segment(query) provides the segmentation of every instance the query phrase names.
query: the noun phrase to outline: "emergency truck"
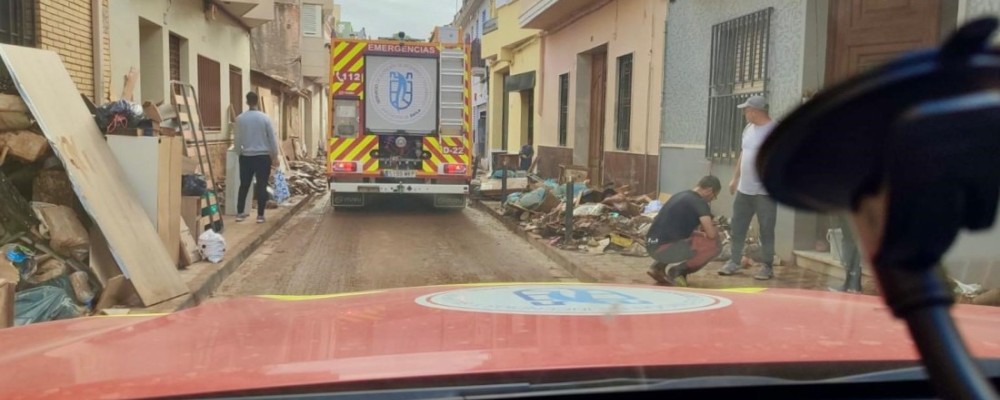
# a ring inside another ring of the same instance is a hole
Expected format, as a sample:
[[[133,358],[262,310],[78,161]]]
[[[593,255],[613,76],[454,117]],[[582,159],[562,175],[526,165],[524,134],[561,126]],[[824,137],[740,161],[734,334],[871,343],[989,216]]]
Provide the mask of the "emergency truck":
[[[327,172],[331,194],[331,204],[335,207],[363,207],[374,196],[422,195],[432,198],[435,206],[442,208],[461,208],[466,206],[472,177],[471,78],[469,45],[460,40],[458,28],[438,27],[433,41],[407,41],[401,32],[399,40],[375,40],[334,37],[331,42],[330,113],[327,136]]]

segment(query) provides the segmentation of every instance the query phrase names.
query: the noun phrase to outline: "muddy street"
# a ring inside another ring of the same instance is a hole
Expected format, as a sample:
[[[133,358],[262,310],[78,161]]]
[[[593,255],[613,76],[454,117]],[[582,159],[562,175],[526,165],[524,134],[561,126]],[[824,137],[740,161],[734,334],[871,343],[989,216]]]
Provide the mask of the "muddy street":
[[[511,233],[490,216],[471,208],[459,211],[442,211],[430,209],[423,204],[380,203],[362,210],[332,211],[325,196],[317,199],[283,227],[220,286],[213,297],[225,297],[265,294],[290,294],[295,295],[324,294],[410,286],[488,282],[573,281],[570,275],[520,238]]]

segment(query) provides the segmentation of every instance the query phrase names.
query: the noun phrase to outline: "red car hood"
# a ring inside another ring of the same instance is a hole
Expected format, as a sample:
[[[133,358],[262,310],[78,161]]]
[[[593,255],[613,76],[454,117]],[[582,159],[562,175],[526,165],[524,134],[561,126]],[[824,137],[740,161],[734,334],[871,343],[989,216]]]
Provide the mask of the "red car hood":
[[[234,390],[479,373],[610,367],[848,361],[912,361],[918,358],[903,324],[893,319],[878,297],[782,289],[689,290],[641,286],[573,284],[492,284],[425,287],[323,296],[261,296],[213,302],[173,314],[82,318],[0,330],[0,398],[124,398],[195,394]],[[979,357],[1000,357],[1000,310],[990,307],[958,306],[954,313],[972,351]]]

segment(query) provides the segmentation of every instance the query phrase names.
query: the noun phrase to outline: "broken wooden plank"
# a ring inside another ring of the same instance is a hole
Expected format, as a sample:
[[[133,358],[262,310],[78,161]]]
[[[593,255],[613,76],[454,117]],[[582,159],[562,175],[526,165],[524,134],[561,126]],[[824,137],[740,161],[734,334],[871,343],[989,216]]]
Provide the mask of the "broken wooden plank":
[[[165,246],[161,243],[155,229],[140,205],[135,194],[126,184],[123,170],[116,162],[101,133],[83,102],[73,95],[78,91],[57,53],[46,50],[0,44],[0,55],[26,104],[66,169],[75,191],[83,206],[106,237],[113,257],[134,285],[145,306],[150,306],[187,293],[188,289],[174,265]]]
[[[120,99],[124,99],[129,101],[133,101],[135,87],[138,81],[138,71],[136,71],[135,67],[131,67],[128,73],[125,75],[124,80],[123,90]]]
[[[0,111],[0,131],[22,130],[30,128],[32,125],[32,121],[29,115],[20,113]]]
[[[186,267],[201,260],[201,253],[195,238],[186,221],[181,217],[180,224],[181,263]]]
[[[7,328],[15,326],[14,325],[15,284],[12,283],[0,278],[0,328]]]
[[[94,227],[89,231],[91,248],[90,253],[89,266],[101,284],[105,286],[109,285],[110,279],[122,273],[115,261],[111,253],[106,240],[98,227]]]
[[[35,162],[47,153],[49,149],[49,143],[45,137],[28,130],[18,130],[0,133],[0,147],[7,147],[10,155],[27,162]]]
[[[76,214],[71,208],[64,206],[35,202],[31,204],[36,214],[42,222],[42,235],[50,238],[50,247],[61,255],[74,258],[80,261],[87,260],[90,248],[89,235]]]

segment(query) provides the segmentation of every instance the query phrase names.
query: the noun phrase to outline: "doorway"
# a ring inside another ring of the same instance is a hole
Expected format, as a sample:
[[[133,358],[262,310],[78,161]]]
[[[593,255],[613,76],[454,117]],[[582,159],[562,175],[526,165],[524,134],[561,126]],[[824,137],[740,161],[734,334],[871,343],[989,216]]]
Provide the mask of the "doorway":
[[[589,121],[589,140],[587,166],[592,185],[601,185],[603,181],[603,160],[605,136],[604,137],[607,71],[607,50],[600,50],[591,53],[590,58],[591,69],[590,80]]]
[[[522,135],[521,140],[522,144],[529,144],[534,145],[534,90],[532,89],[520,91],[521,107],[521,127]]]

